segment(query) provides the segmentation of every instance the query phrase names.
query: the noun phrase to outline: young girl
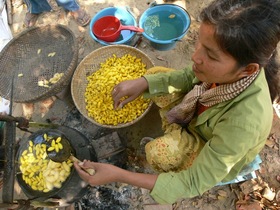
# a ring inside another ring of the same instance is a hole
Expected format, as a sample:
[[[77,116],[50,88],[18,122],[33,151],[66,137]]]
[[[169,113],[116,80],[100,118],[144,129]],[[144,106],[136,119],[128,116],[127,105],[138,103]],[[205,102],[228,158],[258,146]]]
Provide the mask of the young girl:
[[[192,57],[193,64],[192,69],[172,70],[161,67],[153,68],[143,77],[116,85],[112,93],[116,108],[123,106],[143,93],[153,98],[156,104],[160,106],[165,134],[153,140],[146,145],[146,153],[148,161],[160,174],[145,174],[131,172],[108,164],[85,161],[82,165],[74,164],[81,178],[93,186],[106,184],[112,182],[122,182],[151,190],[152,197],[159,203],[172,203],[181,198],[190,198],[201,194],[218,184],[227,183],[233,180],[239,175],[251,171],[246,170],[264,146],[271,129],[273,116],[272,101],[279,101],[280,92],[279,83],[279,67],[276,62],[277,46],[280,39],[280,25],[279,21],[280,7],[279,1],[267,0],[215,0],[200,13],[202,22],[199,31],[199,36],[195,51]],[[82,168],[95,168],[96,174],[91,176],[82,170]],[[125,101],[120,100],[125,96],[129,97]]]

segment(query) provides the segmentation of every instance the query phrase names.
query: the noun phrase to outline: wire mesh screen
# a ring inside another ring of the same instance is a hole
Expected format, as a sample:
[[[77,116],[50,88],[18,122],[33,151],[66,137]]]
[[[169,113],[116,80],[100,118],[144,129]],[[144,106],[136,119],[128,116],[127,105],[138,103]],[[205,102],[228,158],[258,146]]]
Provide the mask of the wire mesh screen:
[[[10,41],[0,53],[0,92],[1,96],[9,100],[12,96],[14,102],[34,102],[49,97],[58,93],[64,89],[70,82],[74,71],[77,65],[78,53],[77,42],[74,35],[71,30],[64,26],[60,25],[49,25],[42,27],[33,27],[24,31]]]

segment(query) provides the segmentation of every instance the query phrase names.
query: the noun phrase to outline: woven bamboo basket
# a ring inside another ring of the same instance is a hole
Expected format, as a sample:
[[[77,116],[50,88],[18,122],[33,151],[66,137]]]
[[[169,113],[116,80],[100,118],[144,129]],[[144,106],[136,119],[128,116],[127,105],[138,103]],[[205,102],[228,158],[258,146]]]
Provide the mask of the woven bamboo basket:
[[[29,102],[35,102],[57,94],[70,84],[72,76],[77,65],[78,57],[78,50],[76,38],[72,31],[67,27],[60,25],[47,25],[49,26],[37,27],[32,27],[27,29],[16,36],[4,47],[0,54],[0,64],[1,68],[0,75],[0,95],[4,98],[20,103]],[[64,73],[58,82],[47,87],[38,86],[38,81],[53,78],[56,73]]]
[[[84,96],[86,89],[88,83],[86,78],[90,75],[95,72],[100,68],[100,64],[106,61],[110,57],[112,57],[114,53],[117,57],[121,57],[126,54],[129,54],[136,57],[141,59],[144,64],[146,64],[146,70],[154,66],[154,64],[150,58],[146,54],[139,50],[133,47],[125,45],[111,45],[109,46],[102,47],[92,52],[85,57],[80,63],[74,73],[71,84],[71,92],[74,103],[76,107],[83,116],[91,122],[98,126],[108,128],[113,128],[111,129],[126,127],[136,123],[146,115],[152,106],[152,101],[149,105],[145,111],[137,118],[132,121],[126,123],[115,125],[109,125],[101,124],[97,122],[92,118],[88,116],[88,112],[86,108],[86,104]]]

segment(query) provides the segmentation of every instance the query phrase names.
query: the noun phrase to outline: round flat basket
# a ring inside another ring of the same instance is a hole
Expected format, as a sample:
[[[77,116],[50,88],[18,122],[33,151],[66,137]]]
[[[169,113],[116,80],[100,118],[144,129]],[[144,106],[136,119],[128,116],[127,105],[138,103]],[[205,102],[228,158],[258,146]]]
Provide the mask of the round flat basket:
[[[152,102],[150,102],[146,110],[139,116],[135,119],[129,122],[115,125],[103,124],[98,122],[88,115],[88,111],[86,108],[85,95],[86,89],[88,84],[87,77],[91,75],[95,72],[100,69],[100,64],[105,62],[109,58],[113,57],[114,54],[118,58],[128,54],[134,56],[139,59],[141,59],[141,62],[146,65],[146,70],[154,66],[154,65],[150,58],[146,54],[139,50],[133,47],[125,45],[111,45],[109,46],[105,46],[98,49],[92,52],[83,59],[78,66],[73,75],[71,85],[71,91],[72,97],[76,107],[83,116],[91,122],[101,127],[110,128],[114,129],[115,128],[120,128],[129,126],[137,122],[144,117],[151,108]]]
[[[72,31],[66,27],[61,25],[47,25],[49,26],[37,27],[32,27],[22,32],[11,40],[3,49],[0,54],[0,64],[1,68],[0,75],[0,95],[4,98],[20,103],[33,102],[47,98],[61,92],[70,83],[74,71],[77,65],[78,57],[78,50],[76,38]]]

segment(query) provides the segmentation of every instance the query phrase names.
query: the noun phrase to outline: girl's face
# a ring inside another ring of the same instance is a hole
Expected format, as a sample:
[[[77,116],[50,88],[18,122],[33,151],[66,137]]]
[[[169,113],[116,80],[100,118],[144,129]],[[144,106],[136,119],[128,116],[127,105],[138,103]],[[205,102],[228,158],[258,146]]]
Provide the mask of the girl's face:
[[[193,70],[196,76],[199,80],[203,82],[224,84],[227,83],[232,83],[244,77],[244,73],[245,67],[237,67],[237,61],[233,57],[228,54],[224,53],[219,47],[214,37],[215,27],[210,24],[202,23],[199,30],[199,36],[197,44],[196,49],[192,57],[193,62],[194,62],[193,66]]]

